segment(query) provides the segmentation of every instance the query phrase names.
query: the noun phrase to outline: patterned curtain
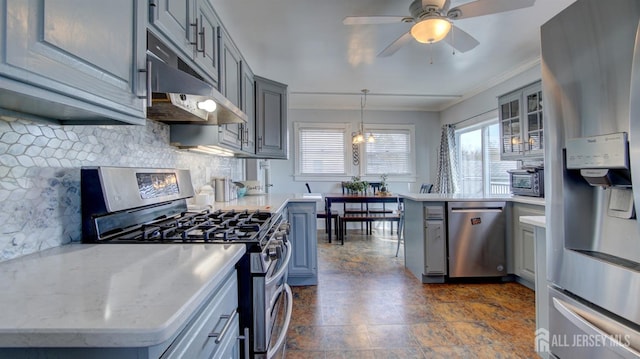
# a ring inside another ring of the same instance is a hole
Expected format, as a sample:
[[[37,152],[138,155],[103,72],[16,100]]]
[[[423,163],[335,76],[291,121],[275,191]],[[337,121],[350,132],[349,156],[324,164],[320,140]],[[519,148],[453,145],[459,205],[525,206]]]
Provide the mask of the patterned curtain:
[[[442,128],[441,139],[438,163],[438,173],[435,188],[433,192],[438,193],[455,193],[459,192],[459,186],[458,182],[459,174],[456,154],[457,152],[457,147],[455,141],[455,127],[452,125],[443,125]]]

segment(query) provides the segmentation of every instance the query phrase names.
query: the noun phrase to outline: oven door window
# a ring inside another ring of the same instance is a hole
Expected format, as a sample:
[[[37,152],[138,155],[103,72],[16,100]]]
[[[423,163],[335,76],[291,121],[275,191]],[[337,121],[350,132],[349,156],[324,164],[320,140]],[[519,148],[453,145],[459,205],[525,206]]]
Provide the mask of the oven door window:
[[[523,175],[513,174],[512,177],[512,188],[516,188],[531,189],[532,187],[532,180],[533,176],[531,175]]]

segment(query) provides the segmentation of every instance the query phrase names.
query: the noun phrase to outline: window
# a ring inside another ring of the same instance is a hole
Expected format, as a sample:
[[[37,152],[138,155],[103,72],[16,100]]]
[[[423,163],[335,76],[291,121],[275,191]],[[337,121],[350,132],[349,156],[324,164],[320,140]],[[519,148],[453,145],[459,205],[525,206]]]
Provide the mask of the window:
[[[375,125],[365,129],[365,133],[372,133],[376,142],[366,142],[364,146],[364,156],[363,171],[366,176],[378,176],[384,173],[391,175],[410,176],[414,176],[414,170],[413,137],[413,126],[399,126]]]
[[[348,174],[346,157],[348,157],[346,149],[347,139],[347,124],[326,124],[296,123],[295,125],[297,155],[296,162],[296,175],[331,176],[344,176]]]
[[[487,195],[510,194],[508,170],[517,168],[517,161],[500,161],[500,140],[498,122],[495,120],[467,128],[456,130],[456,141],[458,145],[458,158],[460,173],[460,185],[462,193],[467,194]]]
[[[303,180],[347,181],[352,175],[359,175],[370,181],[378,180],[383,173],[387,174],[395,180],[415,180],[414,125],[396,125],[376,124],[364,129],[366,134],[372,133],[376,141],[372,143],[366,142],[360,145],[352,145],[352,137],[353,129],[351,123],[319,123],[297,122],[294,124],[295,140],[295,179]]]

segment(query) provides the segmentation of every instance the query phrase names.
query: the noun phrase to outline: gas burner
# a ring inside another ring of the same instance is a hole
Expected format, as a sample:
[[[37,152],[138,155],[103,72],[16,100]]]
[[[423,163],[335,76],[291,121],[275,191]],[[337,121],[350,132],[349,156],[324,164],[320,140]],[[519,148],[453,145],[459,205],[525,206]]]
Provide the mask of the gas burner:
[[[110,237],[111,240],[143,243],[154,242],[164,243],[169,242],[222,242],[239,241],[249,243],[255,242],[261,244],[269,226],[272,214],[268,212],[252,211],[225,211],[219,210],[215,211],[205,210],[200,212],[183,212],[173,217],[167,218],[159,218],[151,222],[142,224],[133,230],[119,232]]]

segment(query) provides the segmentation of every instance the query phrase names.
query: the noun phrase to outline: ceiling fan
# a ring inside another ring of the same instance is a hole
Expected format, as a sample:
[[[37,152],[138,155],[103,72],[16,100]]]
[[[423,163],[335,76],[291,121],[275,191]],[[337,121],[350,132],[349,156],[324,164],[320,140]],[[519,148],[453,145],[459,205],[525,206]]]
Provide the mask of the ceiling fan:
[[[454,25],[453,22],[457,20],[514,10],[534,6],[535,0],[476,0],[450,9],[450,0],[413,0],[409,8],[411,16],[349,16],[344,18],[343,24],[348,25],[381,24],[406,23],[414,23],[410,30],[405,33],[379,53],[377,57],[386,57],[392,55],[413,38],[417,41],[423,43],[433,43],[444,40],[457,50],[461,52],[466,52],[476,47],[479,43],[474,37]]]

